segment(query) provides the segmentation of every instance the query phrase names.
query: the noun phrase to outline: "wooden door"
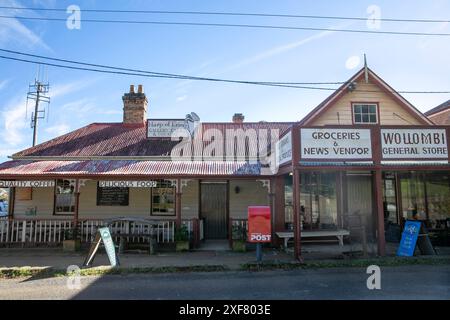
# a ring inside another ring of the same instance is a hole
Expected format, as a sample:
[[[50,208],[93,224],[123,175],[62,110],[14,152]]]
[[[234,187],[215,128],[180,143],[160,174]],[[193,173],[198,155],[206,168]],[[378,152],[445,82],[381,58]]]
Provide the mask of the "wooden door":
[[[227,193],[228,187],[227,183],[201,183],[201,216],[204,220],[204,229],[205,239],[227,239],[228,225],[227,213],[228,209],[227,202]]]

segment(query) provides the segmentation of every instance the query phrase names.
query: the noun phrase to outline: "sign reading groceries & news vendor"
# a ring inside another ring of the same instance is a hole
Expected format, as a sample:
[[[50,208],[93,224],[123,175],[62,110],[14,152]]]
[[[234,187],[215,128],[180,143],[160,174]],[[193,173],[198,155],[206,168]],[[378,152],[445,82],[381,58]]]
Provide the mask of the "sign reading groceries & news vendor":
[[[382,158],[387,159],[415,159],[419,158],[426,159],[448,159],[448,149],[445,129],[381,129]]]
[[[371,134],[369,129],[335,128],[301,128],[301,155],[302,159],[355,159],[368,160],[372,159]]]

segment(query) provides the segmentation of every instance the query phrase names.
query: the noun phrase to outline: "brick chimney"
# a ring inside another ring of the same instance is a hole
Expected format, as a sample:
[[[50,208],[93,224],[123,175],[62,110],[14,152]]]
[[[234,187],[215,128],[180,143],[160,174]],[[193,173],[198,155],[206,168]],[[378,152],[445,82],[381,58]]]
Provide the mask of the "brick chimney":
[[[243,123],[244,121],[244,115],[241,113],[235,113],[232,118],[232,122],[235,123]]]
[[[130,85],[130,89],[129,93],[125,93],[122,98],[124,104],[123,113],[123,123],[130,124],[140,124],[144,123],[147,119],[147,113],[148,101],[143,91],[142,85],[138,85],[138,91],[136,94],[135,90],[134,85]]]

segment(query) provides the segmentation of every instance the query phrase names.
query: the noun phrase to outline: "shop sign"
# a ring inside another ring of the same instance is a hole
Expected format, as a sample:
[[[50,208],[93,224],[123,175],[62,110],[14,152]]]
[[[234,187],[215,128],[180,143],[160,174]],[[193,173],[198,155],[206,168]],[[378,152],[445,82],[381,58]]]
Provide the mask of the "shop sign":
[[[0,188],[17,187],[23,188],[30,187],[38,188],[39,187],[54,187],[55,185],[55,181],[53,180],[33,181],[22,181],[16,180],[18,181],[0,181]]]
[[[413,256],[421,226],[421,221],[406,221],[405,224],[400,243],[397,253],[397,256]]]
[[[115,249],[115,247],[110,231],[108,227],[102,227],[97,230],[94,241],[92,243],[88,254],[83,264],[83,266],[87,267],[91,265],[100,245],[101,242],[103,242],[105,249],[112,267],[115,267],[119,265],[119,263]]]
[[[271,217],[270,206],[248,206],[248,241],[252,243],[256,243],[271,242]]]
[[[383,159],[448,159],[448,150],[445,129],[382,129],[381,133],[382,155]]]
[[[189,126],[188,122],[184,119],[166,119],[168,120],[158,119],[159,120],[148,119],[147,126],[147,138],[154,138],[171,137],[174,132],[179,129],[185,129],[189,131]]]
[[[372,159],[371,134],[369,129],[348,129],[316,128],[301,128],[301,155],[302,159],[336,159],[341,160],[349,159],[368,160]]]
[[[291,132],[289,132],[279,140],[276,144],[276,156],[277,164],[279,165],[283,164],[292,160],[292,144],[291,139],[292,135]]]
[[[98,186],[102,188],[152,188],[157,187],[157,181],[98,181]]]

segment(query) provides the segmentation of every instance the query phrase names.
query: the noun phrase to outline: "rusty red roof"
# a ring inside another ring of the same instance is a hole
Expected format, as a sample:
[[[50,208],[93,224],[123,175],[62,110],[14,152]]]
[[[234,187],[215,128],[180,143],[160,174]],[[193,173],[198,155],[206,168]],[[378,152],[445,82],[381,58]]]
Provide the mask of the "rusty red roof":
[[[61,176],[78,177],[101,176],[114,176],[118,177],[124,175],[131,176],[135,175],[138,176],[161,177],[185,175],[213,176],[228,175],[258,176],[266,172],[264,167],[259,163],[251,163],[243,161],[192,161],[174,162],[170,161],[106,160],[64,161],[53,160],[49,161],[13,160],[0,164],[0,176],[7,178],[13,178],[38,176],[55,177]]]
[[[31,157],[85,157],[94,156],[98,157],[107,156],[122,156],[131,157],[160,156],[162,157],[169,156],[172,149],[179,141],[171,141],[170,138],[148,139],[145,124],[101,123],[93,123],[64,135],[14,154],[12,158]],[[224,133],[229,129],[253,129],[257,130],[262,129],[266,129],[270,132],[271,129],[279,130],[280,135],[291,127],[293,123],[287,122],[258,122],[248,123],[202,123],[202,128],[203,132],[208,129],[217,129]],[[266,142],[270,146],[270,136]]]

